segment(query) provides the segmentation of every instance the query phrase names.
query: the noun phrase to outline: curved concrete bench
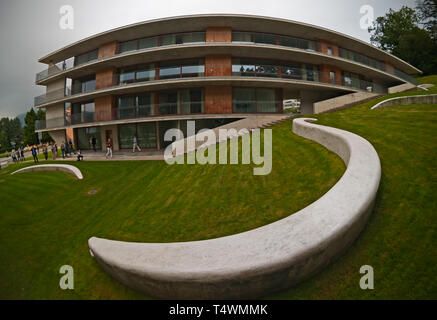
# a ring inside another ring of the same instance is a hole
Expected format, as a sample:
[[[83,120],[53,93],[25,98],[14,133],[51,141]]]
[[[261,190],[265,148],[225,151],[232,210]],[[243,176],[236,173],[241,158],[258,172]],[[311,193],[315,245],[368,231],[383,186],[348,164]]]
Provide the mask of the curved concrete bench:
[[[347,169],[339,181],[322,197],[307,207],[288,217],[265,226],[238,234],[209,240],[174,243],[138,243],[115,241],[93,237],[88,240],[91,254],[97,260],[104,270],[127,286],[161,298],[192,299],[217,299],[254,298],[279,290],[285,289],[318,272],[347,249],[351,245],[365,225],[368,217],[372,211],[379,184],[381,172],[379,157],[371,144],[361,137],[349,132],[329,127],[309,123],[312,119],[299,118],[293,121],[293,131],[298,135],[316,141],[340,156],[347,165]]]
[[[420,104],[437,104],[437,94],[432,94],[430,95],[423,95],[407,96],[391,98],[380,102],[375,105],[370,110],[386,107],[403,105]]]
[[[83,179],[83,176],[80,170],[76,167],[71,165],[59,164],[41,164],[43,165],[38,165],[26,167],[18,170],[10,174],[13,174],[27,172],[44,171],[61,171],[66,172],[73,175],[79,179]]]

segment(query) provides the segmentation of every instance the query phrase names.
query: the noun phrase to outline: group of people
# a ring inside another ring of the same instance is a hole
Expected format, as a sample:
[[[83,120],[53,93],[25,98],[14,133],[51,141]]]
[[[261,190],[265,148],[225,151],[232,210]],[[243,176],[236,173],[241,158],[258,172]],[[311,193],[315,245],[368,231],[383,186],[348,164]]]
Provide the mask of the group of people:
[[[11,154],[12,159],[14,163],[22,161],[26,160],[25,159],[24,152],[24,148],[20,147],[17,150],[17,151],[14,149],[12,149]]]
[[[61,154],[63,159],[66,157],[71,157],[73,153],[76,156],[78,161],[83,161],[84,156],[79,148],[76,153],[73,143],[71,139],[68,141],[63,141],[60,145]],[[44,155],[45,160],[48,160],[48,154],[50,150],[52,154],[52,160],[56,160],[58,156],[58,145],[55,143],[47,143],[42,145],[42,152]],[[24,148],[20,148],[16,151],[14,148],[11,153],[13,162],[23,161],[25,160],[24,153]],[[112,159],[113,155],[113,143],[112,138],[108,137],[106,144],[106,159]],[[34,145],[29,147],[35,163],[38,163],[39,145]],[[135,134],[132,141],[133,143],[133,148],[132,152],[135,152],[135,150],[142,151],[138,144],[137,136]],[[93,136],[90,140],[94,151],[96,151],[96,138]]]

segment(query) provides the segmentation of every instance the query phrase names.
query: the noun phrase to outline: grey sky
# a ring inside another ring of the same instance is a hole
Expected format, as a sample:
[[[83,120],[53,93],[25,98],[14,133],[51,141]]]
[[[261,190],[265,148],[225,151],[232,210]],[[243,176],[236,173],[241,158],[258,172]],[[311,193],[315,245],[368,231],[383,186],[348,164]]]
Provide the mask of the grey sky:
[[[205,13],[230,13],[251,14],[283,18],[317,25],[341,32],[365,41],[369,42],[369,35],[367,31],[360,28],[360,7],[367,4],[374,8],[375,17],[385,14],[389,8],[398,9],[404,4],[414,8],[415,0],[269,0],[161,0],[92,0],[0,0],[0,117],[13,117],[28,110],[33,104],[33,97],[45,93],[45,87],[34,85],[35,74],[46,67],[36,61],[41,57],[71,43],[91,35],[114,28],[129,24],[147,20],[172,16]],[[61,5],[71,5],[74,10],[74,30],[63,30],[59,27],[60,11]]]

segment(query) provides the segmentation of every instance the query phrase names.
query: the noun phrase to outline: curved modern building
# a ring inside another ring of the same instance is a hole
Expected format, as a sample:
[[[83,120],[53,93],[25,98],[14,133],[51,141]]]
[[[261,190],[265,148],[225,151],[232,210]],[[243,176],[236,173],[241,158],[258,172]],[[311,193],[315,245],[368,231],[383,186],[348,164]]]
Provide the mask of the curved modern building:
[[[143,22],[104,32],[77,42],[49,54],[38,61],[48,65],[47,69],[37,74],[36,84],[46,86],[46,94],[35,98],[35,107],[46,108],[46,120],[37,123],[36,132],[48,131],[57,143],[70,139],[81,149],[89,149],[92,137],[96,137],[98,147],[104,147],[104,139],[112,137],[115,150],[131,148],[133,135],[137,135],[139,144],[143,148],[160,149],[167,145],[162,136],[167,129],[176,127],[186,132],[186,120],[196,120],[196,129],[215,127],[230,121],[262,114],[279,114],[283,112],[283,99],[300,99],[301,113],[309,114],[328,110],[319,107],[321,102],[342,99],[346,102],[352,97],[362,99],[387,93],[388,88],[404,84],[416,84],[412,75],[420,73],[418,69],[394,56],[366,43],[337,32],[298,22],[258,16],[220,14],[176,17]]]

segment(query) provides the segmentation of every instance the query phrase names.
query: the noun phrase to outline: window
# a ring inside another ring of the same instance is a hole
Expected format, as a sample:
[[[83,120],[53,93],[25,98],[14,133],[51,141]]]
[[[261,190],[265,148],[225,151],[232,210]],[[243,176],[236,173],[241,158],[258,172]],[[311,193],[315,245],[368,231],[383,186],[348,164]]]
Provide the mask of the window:
[[[181,34],[173,34],[169,35],[166,35],[161,37],[161,44],[162,46],[178,44],[182,44],[183,42],[183,35]]]
[[[276,93],[275,89],[256,89],[257,113],[258,112],[264,112],[273,113],[278,112],[278,105],[276,101]]]
[[[232,71],[233,75],[238,76],[255,76],[255,72],[256,66],[254,62],[248,60],[240,59],[233,59],[232,67]]]
[[[98,49],[96,49],[94,50],[81,55],[75,57],[74,60],[74,65],[76,66],[90,62],[98,59]]]
[[[337,83],[336,82],[336,75],[334,71],[330,71],[329,75],[330,79],[330,83],[333,84]]]
[[[183,90],[179,92],[181,104],[180,107],[180,113],[184,114],[201,113],[203,112],[203,90],[201,89],[193,89],[191,90]]]
[[[93,77],[87,77],[89,78],[78,79],[74,80],[73,83],[72,94],[77,94],[91,92],[95,90],[95,78]]]
[[[102,148],[101,141],[100,128],[98,127],[91,127],[89,128],[80,128],[76,129],[76,135],[79,149],[91,149],[93,148],[92,141],[94,137],[96,141],[96,149],[100,149]]]
[[[287,65],[281,65],[281,73],[283,78],[296,79],[302,79],[302,69],[300,65],[298,64],[289,64]]]
[[[254,43],[254,39],[251,33],[245,32],[232,32],[232,42],[237,42],[250,43]]]
[[[192,33],[187,33],[183,35],[183,43],[192,43],[205,42],[205,33],[203,32],[196,32]]]
[[[277,92],[275,89],[257,88],[234,88],[232,92],[233,110],[234,113],[241,113],[268,112],[278,112],[279,103],[277,97]]]
[[[159,94],[159,113],[162,114],[177,114],[178,108],[178,93],[179,92],[176,91],[172,92],[163,92]]]
[[[256,65],[256,70],[255,68],[256,76],[265,77],[278,77],[278,66],[273,64],[273,62],[258,62]]]
[[[154,95],[150,93],[146,93],[138,95],[122,96],[118,98],[118,104],[117,113],[118,119],[132,118],[143,117],[149,116],[154,114]]]
[[[139,42],[139,49],[145,49],[155,47],[159,46],[158,45],[158,37],[154,37],[152,38],[148,38],[140,39]]]
[[[119,79],[119,83],[120,85],[132,83],[135,81],[135,70],[131,69],[122,69],[120,72]]]
[[[159,79],[167,79],[185,77],[196,77],[204,75],[204,60],[187,60],[189,61],[175,62],[161,62],[159,70]]]
[[[256,102],[255,89],[253,88],[234,88],[232,92],[233,110],[234,113],[256,112]]]
[[[254,35],[256,44],[257,43],[266,44],[276,45],[276,36],[274,35],[269,34],[255,33]]]
[[[137,40],[133,40],[131,41],[121,42],[119,45],[119,53],[122,53],[129,52],[137,50],[138,42]]]
[[[94,102],[89,102],[85,103],[76,103],[72,104],[71,111],[71,124],[87,123],[92,122],[94,121],[95,107]]]
[[[160,64],[159,73],[159,79],[164,79],[179,78],[181,75],[181,70],[180,66],[176,65],[178,64],[173,62],[169,63],[167,62],[163,62]]]
[[[329,55],[333,55],[333,50],[331,46],[327,46],[327,54]]]

